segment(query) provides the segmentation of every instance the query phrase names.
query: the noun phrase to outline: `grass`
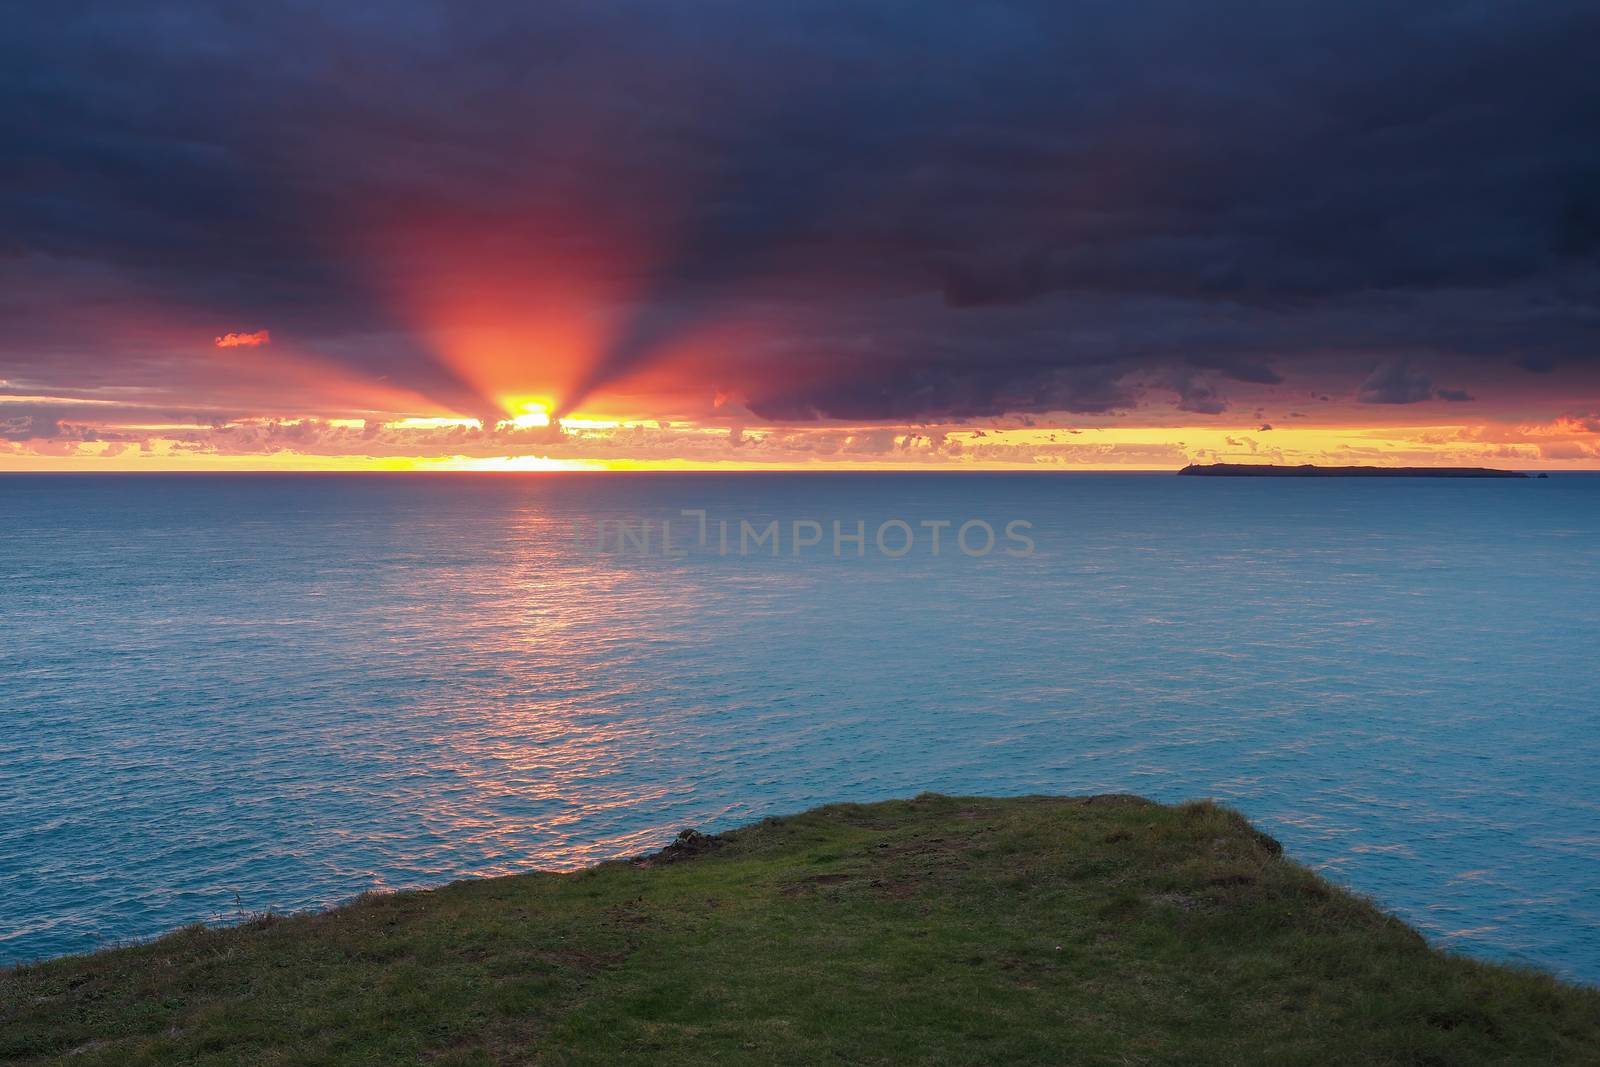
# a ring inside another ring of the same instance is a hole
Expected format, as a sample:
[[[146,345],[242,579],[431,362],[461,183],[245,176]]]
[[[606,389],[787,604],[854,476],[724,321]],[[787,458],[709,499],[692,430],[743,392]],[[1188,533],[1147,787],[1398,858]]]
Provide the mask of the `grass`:
[[[1600,1063],[1600,991],[1431,950],[1411,928],[1291,862],[1235,812],[1207,803],[1165,807],[1129,797],[980,799],[925,795],[909,801],[827,807],[708,838],[691,837],[647,861],[458,883],[433,891],[367,897],[335,911],[218,929],[193,927],[149,944],[0,971],[0,1061],[83,1065],[508,1063],[1359,1064]]]

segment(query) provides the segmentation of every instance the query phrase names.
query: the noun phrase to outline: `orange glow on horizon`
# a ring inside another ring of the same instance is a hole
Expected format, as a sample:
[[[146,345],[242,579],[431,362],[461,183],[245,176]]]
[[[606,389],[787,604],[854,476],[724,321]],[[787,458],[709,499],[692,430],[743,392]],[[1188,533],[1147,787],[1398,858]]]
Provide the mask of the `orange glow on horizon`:
[[[1532,470],[1586,470],[1600,467],[1600,432],[1577,420],[1525,425],[1427,425],[1403,427],[1108,426],[1084,427],[998,425],[929,427],[869,425],[750,426],[579,418],[555,422],[542,399],[518,399],[521,415],[490,424],[462,417],[424,416],[385,420],[362,419],[248,420],[222,427],[176,423],[138,431],[136,445],[110,439],[112,435],[21,444],[0,442],[0,470],[510,471],[1013,470],[1172,470],[1192,462],[1415,466],[1480,466]]]

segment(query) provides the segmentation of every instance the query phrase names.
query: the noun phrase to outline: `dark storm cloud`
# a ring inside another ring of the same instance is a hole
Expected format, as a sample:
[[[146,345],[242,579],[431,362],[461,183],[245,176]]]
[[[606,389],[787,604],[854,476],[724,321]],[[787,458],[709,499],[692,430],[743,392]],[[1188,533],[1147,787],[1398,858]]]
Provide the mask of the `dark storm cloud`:
[[[884,360],[856,365],[850,374],[825,375],[815,382],[756,387],[747,404],[756,416],[777,421],[807,421],[820,418],[915,421],[993,416],[1024,411],[1059,411],[1083,414],[1104,414],[1133,406],[1138,393],[1124,381],[1124,369],[1110,365],[1021,367],[1016,365],[987,366],[981,362]]]
[[[1458,388],[1434,387],[1431,378],[1426,374],[1414,369],[1404,359],[1382,364],[1374,369],[1362,383],[1356,396],[1360,403],[1404,405],[1435,399],[1451,402],[1467,402],[1476,399],[1469,392]]]
[[[1469,381],[1594,366],[1600,237],[1600,74],[1591,58],[1600,12],[1592,3],[1079,3],[734,2],[486,4],[166,4],[77,1],[12,10],[0,40],[0,316],[0,371],[65,385],[116,379],[120,364],[153,356],[119,336],[120,315],[160,313],[199,338],[269,327],[276,347],[297,344],[463,409],[489,406],[410,329],[407,297],[451,267],[390,237],[429,237],[536,289],[551,264],[626,292],[610,342],[579,374],[566,406],[646,366],[702,329],[734,318],[783,330],[782,342],[725,352],[693,372],[744,395],[767,418],[924,418],[1054,410],[1101,413],[1133,406],[1145,390],[1196,414],[1224,411],[1230,393],[1286,383],[1390,405],[1467,398],[1432,377]],[[612,254],[635,237],[643,254]]]
[[[1199,414],[1214,415],[1222,413],[1228,406],[1227,401],[1220,396],[1213,385],[1187,372],[1181,372],[1174,381],[1173,386],[1178,395],[1177,410]]]
[[[1407,363],[1398,361],[1379,366],[1363,381],[1356,396],[1360,402],[1371,404],[1412,404],[1430,399],[1434,392],[1431,381],[1427,375],[1412,369]]]
[[[1238,355],[1194,354],[1187,357],[1187,362],[1193,366],[1217,370],[1225,377],[1240,382],[1269,385],[1281,384],[1284,379],[1276,370],[1262,362]]]

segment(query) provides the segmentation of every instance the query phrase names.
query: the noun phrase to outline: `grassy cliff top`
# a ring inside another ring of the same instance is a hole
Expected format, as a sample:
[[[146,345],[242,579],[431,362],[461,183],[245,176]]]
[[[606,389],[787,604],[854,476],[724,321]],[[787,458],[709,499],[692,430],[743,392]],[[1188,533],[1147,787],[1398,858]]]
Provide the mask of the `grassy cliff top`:
[[[1128,797],[979,799],[925,795],[910,801],[832,806],[711,837],[690,836],[649,860],[457,883],[437,890],[370,897],[329,913],[181,931],[154,943],[0,972],[0,1061],[108,1064],[866,1063],[1276,1063],[1454,1064],[1600,1062],[1600,992],[1431,950],[1412,929],[1291,862],[1237,813],[1206,803],[1167,807]]]

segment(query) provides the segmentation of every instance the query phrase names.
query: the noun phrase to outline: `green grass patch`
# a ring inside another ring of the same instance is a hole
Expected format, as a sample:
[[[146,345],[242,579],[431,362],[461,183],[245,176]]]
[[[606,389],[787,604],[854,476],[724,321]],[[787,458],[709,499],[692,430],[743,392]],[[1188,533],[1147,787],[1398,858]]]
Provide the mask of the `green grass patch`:
[[[438,890],[368,897],[326,913],[180,931],[153,943],[0,972],[0,1061],[83,1065],[498,1064],[506,1063],[1361,1064],[1600,1063],[1600,991],[1433,950],[1408,926],[1291,862],[1235,812],[1207,803],[1167,807],[1128,797],[984,799],[931,796],[870,805],[837,805],[677,844],[650,860],[451,884]]]

